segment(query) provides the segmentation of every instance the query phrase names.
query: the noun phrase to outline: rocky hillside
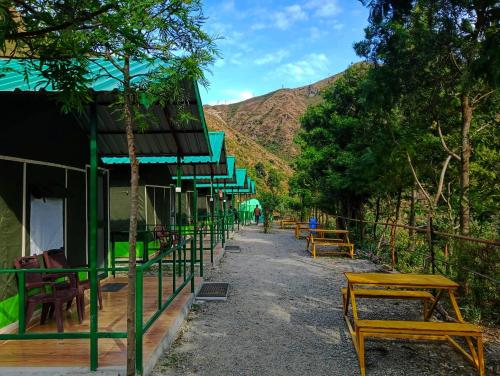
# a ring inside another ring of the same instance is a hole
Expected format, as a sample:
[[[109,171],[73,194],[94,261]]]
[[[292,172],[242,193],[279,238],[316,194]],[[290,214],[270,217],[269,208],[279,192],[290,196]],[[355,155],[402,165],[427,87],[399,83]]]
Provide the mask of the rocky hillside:
[[[228,128],[236,131],[263,146],[272,153],[280,156],[283,160],[290,161],[298,152],[297,146],[292,142],[299,129],[299,119],[305,111],[308,105],[317,103],[321,100],[319,94],[321,89],[334,82],[340,75],[336,75],[313,84],[295,89],[281,89],[262,96],[252,98],[245,101],[228,105],[205,106],[206,111],[226,124]]]
[[[266,170],[274,169],[280,172],[283,178],[283,188],[286,189],[288,179],[292,174],[292,169],[287,162],[260,145],[249,137],[237,130],[231,127],[222,119],[217,111],[209,107],[205,109],[205,118],[209,129],[215,131],[225,131],[226,148],[229,154],[237,157],[237,163],[239,167],[243,167],[248,169],[251,176],[255,179],[260,190],[265,190],[265,184],[261,178],[256,175],[254,166],[259,162],[263,164]]]

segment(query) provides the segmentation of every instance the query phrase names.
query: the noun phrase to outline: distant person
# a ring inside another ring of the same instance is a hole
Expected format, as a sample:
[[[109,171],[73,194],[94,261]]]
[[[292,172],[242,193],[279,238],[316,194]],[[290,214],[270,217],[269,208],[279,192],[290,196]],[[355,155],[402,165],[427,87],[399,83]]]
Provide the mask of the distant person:
[[[256,205],[255,209],[254,209],[253,213],[255,217],[255,222],[258,227],[259,224],[259,220],[261,215],[261,211],[259,207],[259,205]]]
[[[234,223],[237,224],[239,223],[239,215],[238,210],[231,205],[229,209],[230,209],[230,211],[233,215],[234,219]]]

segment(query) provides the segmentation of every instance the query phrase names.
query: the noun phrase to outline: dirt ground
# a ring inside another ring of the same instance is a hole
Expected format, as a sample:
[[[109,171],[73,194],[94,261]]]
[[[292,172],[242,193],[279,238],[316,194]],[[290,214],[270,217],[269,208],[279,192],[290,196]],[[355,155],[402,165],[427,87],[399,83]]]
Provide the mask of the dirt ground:
[[[241,253],[227,253],[219,266],[212,270],[206,280],[230,283],[229,298],[224,302],[199,302],[195,304],[179,337],[170,350],[159,360],[153,375],[205,375],[209,376],[238,375],[359,375],[357,357],[343,318],[340,290],[345,284],[344,271],[377,271],[377,266],[365,260],[351,260],[341,257],[312,259],[304,251],[305,241],[296,240],[290,230],[274,230],[272,234],[262,234],[262,227],[252,226],[241,230],[228,244],[241,246]],[[383,341],[368,339],[366,345],[367,374],[371,376],[410,375],[476,375],[475,370],[448,344],[435,342]],[[396,300],[365,300],[358,302],[360,315],[367,318],[416,319],[421,311],[421,303]],[[500,374],[500,345],[498,340],[486,343],[487,375]]]

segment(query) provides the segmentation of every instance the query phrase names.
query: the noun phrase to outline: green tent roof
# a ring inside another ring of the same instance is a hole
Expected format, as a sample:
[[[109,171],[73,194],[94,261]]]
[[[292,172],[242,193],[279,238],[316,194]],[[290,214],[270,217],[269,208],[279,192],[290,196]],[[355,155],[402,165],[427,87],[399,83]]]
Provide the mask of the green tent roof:
[[[232,156],[227,156],[227,167],[228,173],[224,175],[213,175],[214,187],[216,183],[217,184],[226,182],[227,183],[236,183],[236,178],[235,169],[236,157]],[[203,181],[203,183],[197,184],[197,187],[202,187],[200,184],[206,184],[202,186],[204,187],[210,187],[210,183],[206,183],[206,181],[210,181],[211,177],[210,175],[201,175],[201,174],[195,178],[200,181]],[[193,180],[195,176],[191,175],[180,177],[184,180]]]
[[[222,190],[226,193],[232,194],[243,193],[248,193],[255,194],[256,192],[256,188],[255,181],[249,177],[248,176],[248,180],[246,188],[240,189],[242,188],[232,187],[228,187]]]
[[[212,156],[186,156],[181,158],[181,164],[206,164],[211,163],[216,164],[222,162],[220,159],[222,154],[224,141],[224,132],[208,132],[211,147],[213,152]],[[177,157],[173,156],[164,157],[164,156],[149,156],[145,157],[137,157],[141,164],[171,164],[175,165],[177,162]],[[102,160],[104,164],[129,164],[130,161],[129,157],[103,157]]]
[[[178,104],[169,104],[163,107],[158,104],[146,105],[142,108],[144,112],[154,116],[144,131],[136,133],[136,146],[138,156],[207,156],[212,155],[201,101],[197,84],[186,80],[182,83],[188,105],[184,108],[191,116],[191,120],[180,128],[174,116],[178,113]],[[87,67],[88,71],[86,86],[100,98],[97,102],[97,136],[98,150],[101,156],[128,156],[128,149],[123,120],[119,114],[108,106],[111,96],[106,94],[123,89],[121,82],[124,74],[106,59],[92,59]],[[0,58],[0,99],[9,96],[33,95],[46,97],[48,92],[60,92],[58,88],[52,86],[33,65],[39,63],[34,60],[10,58]],[[157,61],[131,61],[130,71],[135,77],[132,82],[139,83],[144,79],[147,73],[166,65]],[[86,105],[81,112],[74,114],[81,128],[88,132],[91,113],[90,105]],[[59,105],[54,100],[54,107]]]
[[[237,168],[236,169],[236,181],[233,183],[226,183],[218,181],[215,181],[213,186],[217,188],[227,187],[228,188],[238,188],[243,189],[248,188],[247,169]],[[210,183],[197,183],[197,187],[202,188],[210,187]]]
[[[62,91],[53,87],[34,65],[38,65],[41,63],[37,60],[19,59],[14,58],[12,59],[2,58],[0,61],[0,91],[42,91],[57,92]],[[87,68],[89,72],[85,77],[88,80],[86,84],[89,89],[98,92],[108,92],[122,89],[122,83],[118,78],[124,75],[110,62],[110,60],[96,58],[91,60]],[[137,84],[143,79],[143,75],[159,67],[161,63],[152,61],[139,61],[135,60],[130,62],[130,73],[134,76],[133,83]],[[26,70],[28,75],[23,75]]]

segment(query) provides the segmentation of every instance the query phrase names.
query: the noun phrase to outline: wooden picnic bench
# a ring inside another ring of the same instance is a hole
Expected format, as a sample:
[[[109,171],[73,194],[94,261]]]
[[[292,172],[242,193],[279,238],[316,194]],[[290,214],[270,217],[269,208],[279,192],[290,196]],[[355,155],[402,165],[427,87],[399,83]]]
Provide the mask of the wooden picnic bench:
[[[358,355],[361,376],[366,375],[364,342],[366,338],[403,339],[448,341],[476,368],[481,376],[485,375],[484,354],[481,327],[463,321],[454,293],[459,286],[454,282],[443,276],[437,275],[406,274],[366,273],[345,273],[348,283],[347,288],[342,289],[344,314],[347,325],[353,340],[354,347]],[[358,318],[356,297],[381,298],[420,299],[424,300],[424,321],[376,320],[367,320]],[[445,292],[447,292],[458,323],[428,321],[432,314],[438,302]],[[453,337],[463,337],[469,349],[468,353]],[[353,324],[348,315],[350,301],[352,309]],[[435,295],[421,289],[438,291]],[[376,286],[376,289],[366,289],[365,286]],[[476,341],[477,349],[474,345],[472,339]],[[386,288],[396,288],[397,290],[388,289]]]
[[[308,236],[303,234],[303,231],[305,231],[309,230],[309,222],[295,222],[295,235],[296,239],[300,239],[302,237]]]
[[[284,219],[280,220],[280,227],[281,229],[290,228],[290,227],[292,228],[295,226],[296,222],[294,219]]]
[[[354,257],[354,244],[349,241],[349,230],[336,230],[324,229],[318,228],[320,229],[308,229],[309,234],[306,238],[306,251],[310,252],[313,258],[315,258],[318,252],[317,248],[332,247],[337,248],[333,250],[328,250],[322,249],[321,254],[332,254],[336,255],[341,254],[345,254],[349,256],[353,259]],[[339,236],[334,238],[326,236],[329,235],[337,235]]]

